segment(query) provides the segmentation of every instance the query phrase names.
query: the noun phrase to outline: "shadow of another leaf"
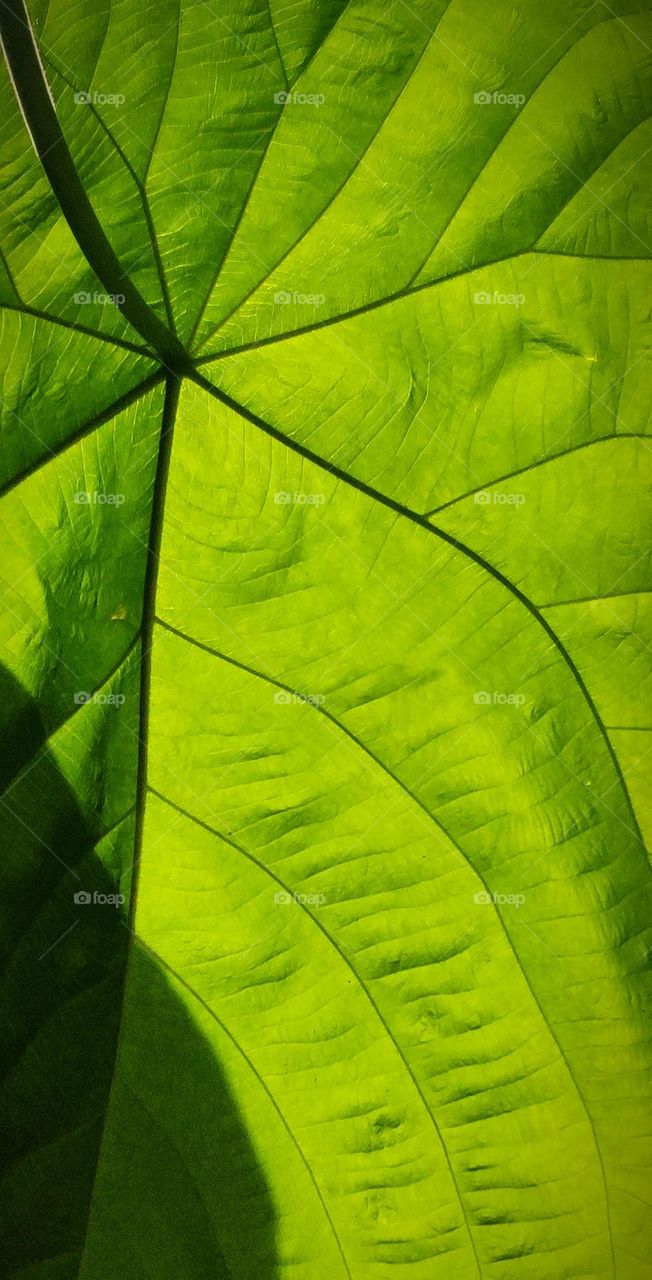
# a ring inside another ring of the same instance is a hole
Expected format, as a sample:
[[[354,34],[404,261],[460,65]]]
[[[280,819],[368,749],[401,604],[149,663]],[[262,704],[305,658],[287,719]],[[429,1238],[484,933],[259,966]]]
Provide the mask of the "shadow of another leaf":
[[[0,1135],[2,1191],[0,1218],[0,1275],[18,1280],[142,1280],[146,1276],[169,1280],[273,1279],[277,1275],[274,1209],[265,1178],[220,1063],[183,991],[134,938],[131,948],[126,904],[109,902],[128,878],[133,853],[134,815],[127,815],[109,834],[81,806],[53,757],[37,704],[5,669],[0,668],[0,701],[4,731],[0,753],[2,865],[0,899],[2,949],[0,991]],[[81,892],[92,900],[74,900]]]

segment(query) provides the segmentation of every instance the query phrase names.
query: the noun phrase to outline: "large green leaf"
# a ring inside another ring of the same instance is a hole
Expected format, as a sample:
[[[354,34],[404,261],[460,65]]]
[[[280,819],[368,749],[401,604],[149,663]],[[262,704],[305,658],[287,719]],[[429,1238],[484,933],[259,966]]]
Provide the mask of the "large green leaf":
[[[120,0],[4,0],[0,313],[4,339],[2,779],[4,961],[2,1274],[17,1280],[638,1280],[650,1277],[649,863],[642,834],[649,830],[649,553],[644,504],[648,492],[651,17],[631,2],[404,0],[386,10],[368,0],[181,0],[181,5]]]

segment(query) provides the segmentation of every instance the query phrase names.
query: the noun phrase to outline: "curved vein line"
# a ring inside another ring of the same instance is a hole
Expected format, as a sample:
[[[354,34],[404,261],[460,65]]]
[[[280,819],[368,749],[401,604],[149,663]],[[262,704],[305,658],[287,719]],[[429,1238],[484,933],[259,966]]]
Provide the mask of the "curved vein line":
[[[642,263],[649,264],[651,260],[650,256],[622,255],[614,255],[593,253],[574,253],[548,248],[536,248],[536,243],[528,252],[534,255],[543,256],[565,258],[578,261],[605,261],[615,264],[623,262]]]
[[[109,0],[105,10],[104,21],[104,25],[99,44],[95,43],[95,51],[93,56],[92,65],[89,69],[90,73],[89,84],[92,84],[98,70],[105,48],[111,25],[111,21],[113,14],[113,5],[112,0]],[[50,5],[51,0],[48,0],[48,10]]]
[[[114,974],[106,973],[84,987],[67,992],[65,998],[60,1004],[50,1005],[44,1010],[42,1021],[37,1027],[31,1029],[21,1042],[16,1044],[13,1060],[7,1058],[5,1050],[3,1065],[3,1090],[22,1063],[25,1056],[52,1021],[61,1016],[62,1010],[66,1011],[85,1000],[89,993],[110,985]],[[3,1160],[2,1174],[0,1178],[0,1186],[10,1178],[17,1165],[49,1144],[45,1143],[26,1151],[13,1162]],[[60,945],[79,923],[79,917],[52,945],[39,959],[43,959],[54,946]],[[61,1098],[70,1104],[70,1096],[64,1093],[55,1074],[48,1077]]]
[[[273,142],[287,104],[283,103],[271,130],[270,135],[264,147],[225,247],[221,254],[209,287],[192,328],[187,344],[190,348],[204,316],[214,289],[251,201],[257,181],[268,153]],[[274,35],[287,89],[294,88],[306,73],[353,0],[346,0],[344,8],[325,35],[321,43],[300,71],[293,85],[289,85],[286,69],[274,30]],[[267,0],[273,27],[273,19],[271,13],[273,0]],[[208,341],[215,329],[203,340]]]
[[[425,513],[429,519],[434,515],[483,490],[488,486],[498,484],[544,466],[566,456],[600,444],[623,439],[641,439],[652,443],[650,435],[642,432],[614,432],[608,435],[591,439],[569,447],[510,472],[497,477],[489,478],[484,482],[431,510]]]
[[[624,732],[652,732],[652,726],[628,725],[607,725],[606,727],[609,732],[613,731]]]
[[[546,252],[545,247],[538,251],[536,247],[545,236],[551,233],[555,224],[565,214],[576,199],[580,199],[585,191],[591,196],[593,202],[589,209],[581,212],[566,231],[565,235],[570,235],[580,223],[595,212],[598,203],[620,221],[622,221],[602,196],[592,190],[589,184],[605,167],[608,162],[629,139],[650,122],[650,115],[643,117],[630,127],[596,163],[594,167],[584,180],[572,190],[547,225],[534,242],[533,251]],[[649,147],[640,158],[615,178],[604,193],[605,197],[628,176],[631,170],[649,154]],[[554,250],[549,250],[553,256],[562,256],[581,257],[585,255],[558,253]],[[645,243],[627,224],[623,223],[626,227],[644,247],[648,247]],[[607,255],[588,255],[597,258],[606,257],[612,260],[618,260],[618,256],[614,259]],[[646,257],[633,260],[648,261]]]
[[[162,129],[165,115],[169,101],[173,83],[178,55],[181,29],[182,5],[184,0],[178,0],[177,11],[177,19],[175,25],[175,40],[169,75],[161,108],[149,150],[149,157],[142,178],[142,188],[146,191],[148,177]]]
[[[15,282],[9,262],[2,248],[0,246],[0,262],[4,268],[6,273],[8,282],[11,289],[19,306],[24,306],[24,304]],[[7,305],[5,302],[0,305]]]
[[[410,789],[358,738],[348,728],[321,705],[309,703],[315,710],[326,717],[375,763],[425,813],[428,818],[458,852],[491,899],[497,920],[536,1009],[565,1067],[591,1130],[604,1186],[606,1220],[611,1241],[612,1231],[606,1173],[594,1123],[585,1098],[558,1037],[547,1017],[527,974],[522,961],[493,896],[491,887],[482,874],[474,865],[462,847],[442,823]],[[251,675],[292,693],[297,692],[288,686],[196,640],[157,618],[158,623],[184,640]],[[290,889],[271,870],[228,837],[217,831],[212,832],[249,858],[276,879],[284,890]],[[209,830],[213,829],[150,787],[155,794],[178,811]],[[303,903],[299,903],[327,937],[331,936]],[[338,950],[337,943],[331,939]]]
[[[569,605],[602,602],[614,599],[625,598],[635,596],[644,596],[652,594],[652,589],[635,589],[631,590],[616,592],[610,592],[600,595],[581,597],[544,603],[539,605],[539,609],[549,609],[563,607]]]
[[[346,0],[340,12],[326,29],[320,41],[306,62],[305,65],[301,66],[291,87],[295,88],[324,48],[332,34],[342,21],[343,17],[352,6],[355,0]],[[274,0],[270,0],[270,5],[273,1]]]
[[[141,336],[155,348],[161,359],[170,369],[179,371],[187,367],[189,359],[182,345],[145,300],[122,265],[103,229],[78,173],[60,125],[24,0],[4,0],[0,6],[0,24],[3,46],[15,91],[30,138],[69,228],[93,270],[109,293],[121,292],[124,300],[121,304],[122,313]]]
[[[582,694],[600,733],[620,785],[635,836],[644,856],[645,844],[617,755],[589,689],[571,655],[554,629],[534,602],[523,592],[521,588],[481,554],[446,530],[406,506],[355,477],[337,465],[322,458],[307,447],[288,437],[223,391],[215,387],[195,368],[189,376],[196,384],[245,420],[329,474],[437,537],[493,578],[528,611],[549,638],[568,668]]]
[[[475,874],[485,890],[489,891],[490,887],[472,864],[462,848],[448,830],[417,795],[362,740],[339,719],[322,705],[310,702],[306,695],[277,679],[196,639],[165,621],[157,615],[154,622],[180,639],[252,676],[288,693],[306,697],[306,702],[327,719],[376,765],[405,795],[409,800],[417,806],[448,840]],[[493,903],[496,911],[499,916],[497,904]]]
[[[258,1070],[234,1035],[214,1010],[191,984],[168,962],[137,933],[134,939],[150,956],[170,973],[199,1003],[214,1020],[243,1059],[267,1096],[297,1151],[301,1160],[305,1167],[328,1222],[342,1260],[348,1280],[353,1280],[340,1239],[317,1182],[300,1145],[271,1091]]]
[[[551,64],[545,71],[541,79],[528,96],[527,101],[517,113],[496,143],[491,149],[484,160],[481,168],[476,174],[442,229],[417,271],[413,273],[410,283],[414,282],[426,267],[430,257],[441,243],[472,192],[484,174],[505,140],[517,125],[550,76],[554,73],[568,55],[580,46],[582,42],[599,27],[614,21],[614,17],[609,17],[592,24],[578,39],[572,41]],[[605,161],[600,160],[595,170],[591,170],[590,178]],[[570,199],[574,198],[581,187],[576,187]],[[549,223],[540,235],[544,235],[549,228]],[[585,181],[574,176],[580,185]],[[562,208],[570,201],[566,200]]]
[[[3,486],[0,486],[0,498],[4,497],[28,478],[56,459],[81,440],[145,395],[164,379],[165,371],[158,368],[153,374],[83,424],[63,441],[49,449],[47,455],[42,456],[24,468]]]
[[[209,333],[201,345],[210,340],[248,300],[270,277],[309,234],[335,202],[357,171],[409,85],[412,79],[429,50],[444,17],[453,0],[448,0],[434,30],[426,41],[422,50],[387,110],[368,140],[360,154],[341,182],[305,229],[258,282],[249,290]]]
[[[360,315],[391,305],[396,302],[459,278],[479,272],[491,267],[505,264],[532,256],[547,257],[577,258],[582,261],[606,261],[615,265],[628,261],[649,264],[650,258],[609,257],[593,253],[574,255],[531,247],[527,247],[502,257],[484,260],[476,264],[463,267],[419,284],[407,285],[396,291],[372,302],[362,304],[347,311],[310,324],[205,355],[197,357],[193,363],[198,366],[260,348],[345,322]]]
[[[172,332],[176,331],[167,282],[160,253],[160,249],[146,191],[128,157],[91,99],[88,108],[113,147],[127,170],[136,188],[141,204],[152,251],[152,255],[158,276],[168,324]],[[77,85],[56,63],[53,58],[44,52],[42,57],[72,90],[76,91]]]
[[[155,354],[151,349],[116,336],[103,333],[91,327],[46,312],[27,304],[4,301],[0,303],[0,310],[6,310],[30,316],[63,327],[128,350],[152,358]]]
[[[273,0],[267,0],[267,6],[269,17],[271,32],[281,68],[286,89],[289,87],[289,81],[285,64],[278,40],[273,12]]]
[[[240,210],[212,276],[188,339],[188,346],[190,349],[203,319],[216,285],[250,203],[258,177],[275,136],[279,124],[285,110],[286,103],[283,103],[266,143],[263,147],[262,152]],[[203,340],[208,341],[215,329]]]
[[[463,1221],[474,1257],[479,1280],[482,1276],[481,1266],[463,1198],[443,1135],[433,1110],[430,1106],[410,1064],[379,1007],[369,987],[355,966],[342,949],[337,939],[321,922],[305,903],[298,900],[297,904],[327,941],[357,981],[395,1050],[436,1132],[460,1207]],[[269,867],[243,846],[186,810],[150,785],[149,790],[161,801],[187,819],[226,843],[248,860],[282,889],[291,894],[292,888]]]
[[[647,250],[651,248],[638,234],[599,194],[586,185],[584,180],[552,147],[546,140],[526,123],[525,128],[536,140],[562,167],[565,171],[573,176],[580,185],[582,190],[586,187],[592,197],[621,225]],[[581,216],[571,226],[571,231],[581,220]],[[589,177],[594,175],[594,169]]]
[[[563,1062],[570,1080],[574,1088],[592,1134],[593,1145],[596,1150],[597,1159],[602,1178],[603,1190],[605,1190],[605,1208],[608,1236],[610,1236],[611,1253],[614,1257],[614,1242],[612,1242],[612,1233],[610,1203],[608,1199],[607,1178],[605,1166],[602,1159],[602,1152],[599,1146],[597,1134],[592,1115],[585,1100],[583,1092],[579,1085],[561,1042],[546,1015],[535,991],[525,970],[519,954],[499,910],[497,902],[493,900],[493,894],[488,882],[484,878],[482,873],[470,860],[468,855],[447,829],[438,819],[401,780],[366,745],[340,721],[321,705],[310,703],[311,707],[328,719],[365,753],[390,778],[400,786],[402,791],[425,813],[430,820],[443,834],[455,849],[459,850],[461,857],[482,884],[492,901],[494,910],[501,928],[516,964],[533,1001],[535,1007],[538,1011],[544,1026],[547,1030],[552,1042],[556,1046],[558,1055]],[[306,902],[297,902],[305,911],[333,945],[359,981],[374,1008],[386,1027],[388,1035],[396,1045],[397,1050],[411,1075],[422,1100],[432,1118],[442,1144],[443,1151],[451,1171],[451,1176],[459,1197],[461,1206],[474,1250],[475,1256],[479,1266],[478,1254],[475,1250],[465,1209],[452,1169],[445,1144],[437,1122],[428,1105],[416,1079],[410,1068],[410,1066],[388,1028],[387,1024],[365,985],[354,966],[347,959],[339,947],[337,942],[307,907]],[[234,841],[231,837],[225,836],[207,823],[202,822],[201,818],[197,818],[179,805],[150,786],[149,790],[161,800],[182,815],[219,838],[252,861],[255,865],[268,874],[285,890],[289,892],[289,886],[285,883],[269,868],[252,854]],[[200,649],[228,663],[233,667],[237,667],[251,675],[289,692],[296,692],[288,685],[284,685],[279,681],[243,663],[222,653],[199,640],[193,640],[193,637],[185,634],[176,627],[171,626],[158,617],[155,621],[175,635]]]
[[[44,911],[50,907],[52,897],[66,879],[66,874],[61,874],[59,878],[52,883],[48,892],[39,901],[36,909],[23,927],[14,947],[3,956],[3,961],[0,972],[4,975],[14,956],[18,953],[28,937],[29,932]],[[90,832],[90,842],[84,845],[75,861],[74,866],[78,865],[88,854],[93,852],[102,841],[113,834],[133,813],[135,806],[131,805],[122,815],[105,830],[94,834]],[[77,880],[81,879],[73,868],[67,868],[67,874],[72,873]],[[8,1073],[3,1076],[3,1087],[8,1078]],[[13,814],[12,809],[7,811]]]
[[[71,711],[57,724],[52,728],[35,753],[20,769],[0,793],[0,803],[17,786],[22,782],[25,778],[49,753],[53,737],[76,717],[86,703],[73,703]],[[128,660],[140,641],[140,627],[135,633],[131,640],[112,668],[93,689],[91,698],[113,679]]]
[[[539,622],[564,657],[574,675],[590,706],[602,731],[608,747],[610,745],[603,726],[599,718],[588,691],[572,660],[559,639],[533,603],[521,592],[519,588],[508,579],[498,570],[476,552],[434,525],[430,525],[422,518],[408,508],[404,508],[399,504],[370,488],[327,462],[285,437],[274,428],[264,423],[224,394],[219,392],[208,384],[203,388],[217,398],[221,400],[247,420],[251,421],[269,434],[281,441],[288,447],[300,452],[318,465],[334,474],[347,483],[361,490],[385,505],[390,507],[406,517],[427,528],[483,568],[506,587],[528,610]],[[610,751],[614,764],[623,784],[624,793],[627,794],[617,760],[614,754]],[[205,380],[193,370],[190,375],[201,387]],[[131,285],[129,280],[124,287],[131,286],[136,302],[143,302],[137,291]],[[21,0],[11,0],[13,11],[20,8]],[[40,157],[49,177],[50,174],[43,155],[39,152]],[[25,110],[25,105],[19,92],[18,97]],[[50,177],[51,183],[56,194],[58,190]],[[173,357],[176,361],[179,353],[175,350]],[[106,244],[111,253],[113,253],[107,240]],[[142,334],[142,328],[136,325],[136,326]],[[116,264],[120,266],[119,261],[115,259]],[[168,336],[164,330],[166,341]],[[128,310],[125,306],[125,315]],[[601,1156],[598,1149],[598,1153],[601,1161]],[[93,260],[89,258],[92,266]],[[185,355],[182,347],[181,352]],[[66,213],[64,208],[64,217]]]
[[[248,342],[225,350],[196,358],[195,362],[196,366],[290,339],[322,329],[328,328],[356,317],[393,304],[398,301],[492,266],[508,263],[531,254],[531,249],[524,249],[500,258],[493,259],[474,266],[464,266],[447,274],[417,285],[407,285],[392,293],[338,314],[295,329]]]
[[[136,824],[132,871],[133,879],[128,926],[133,931],[139,883],[139,870],[143,841],[148,775],[149,724],[151,689],[152,648],[156,596],[167,484],[180,385],[178,378],[168,373],[166,380],[166,395],[162,413],[160,438],[151,505],[151,515],[148,535],[141,624],[142,647],[139,710],[137,775],[136,780]],[[125,969],[125,994],[127,986]]]
[[[165,499],[180,382],[178,377],[168,371],[166,378],[166,392],[161,418],[160,438],[152,496],[143,592],[143,605],[140,629],[142,647],[140,671],[138,745],[136,772],[135,824],[128,919],[122,922],[129,933],[124,964],[118,1035],[113,1062],[111,1083],[104,1113],[103,1125],[89,1202],[89,1216],[107,1132],[107,1120],[111,1110],[125,1025],[125,1007],[131,979],[135,933],[135,919],[140,877],[140,865],[143,841],[147,786],[152,639]],[[87,1226],[81,1260],[87,1246],[89,1232]]]
[[[166,1142],[173,1150],[204,1213],[210,1237],[217,1256],[212,1258],[213,1267],[218,1257],[228,1277],[232,1277],[233,1273],[224,1254],[224,1249],[219,1236],[218,1225],[214,1222],[197,1179],[193,1174],[175,1138],[159,1117],[154,1114],[129,1082],[123,1075],[121,1083],[154,1126],[163,1135]],[[140,943],[144,947],[143,941],[139,939]],[[214,1279],[219,1280],[219,1276]]]

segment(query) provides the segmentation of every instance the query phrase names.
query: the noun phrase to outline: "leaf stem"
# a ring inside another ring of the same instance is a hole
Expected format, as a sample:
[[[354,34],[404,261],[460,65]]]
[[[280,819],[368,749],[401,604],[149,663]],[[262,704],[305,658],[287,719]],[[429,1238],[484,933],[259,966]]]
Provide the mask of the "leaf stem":
[[[147,764],[151,678],[151,663],[158,575],[165,503],[176,412],[180,388],[180,378],[170,372],[167,376],[158,455],[153,491],[143,598],[143,609],[141,623],[142,646],[140,684],[135,836],[128,926],[134,929],[139,870],[143,840],[144,820],[147,789]],[[125,976],[125,991],[128,984]]]
[[[78,244],[98,278],[111,295],[122,295],[121,311],[143,339],[156,350],[165,366],[174,373],[187,368],[189,359],[184,347],[145,300],[131,280],[108,240],[77,171],[58,119],[24,0],[4,0],[0,7],[0,30],[2,42],[18,100],[35,149],[63,214]]]

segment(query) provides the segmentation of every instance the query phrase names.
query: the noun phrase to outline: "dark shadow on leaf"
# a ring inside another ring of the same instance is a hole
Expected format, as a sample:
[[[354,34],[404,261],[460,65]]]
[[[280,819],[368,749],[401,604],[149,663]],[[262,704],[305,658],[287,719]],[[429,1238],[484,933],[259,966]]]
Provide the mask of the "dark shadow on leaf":
[[[0,1276],[25,1280],[142,1280],[145,1275],[162,1280],[275,1280],[275,1212],[259,1163],[216,1055],[200,1029],[187,994],[134,939],[130,956],[127,906],[101,900],[126,890],[133,849],[133,817],[127,814],[107,835],[92,814],[85,814],[46,744],[46,731],[36,704],[8,672],[0,667],[1,744],[0,749],[0,830],[2,838],[0,1026],[0,1148],[1,1152]],[[129,977],[123,1010],[124,974],[129,961]]]

